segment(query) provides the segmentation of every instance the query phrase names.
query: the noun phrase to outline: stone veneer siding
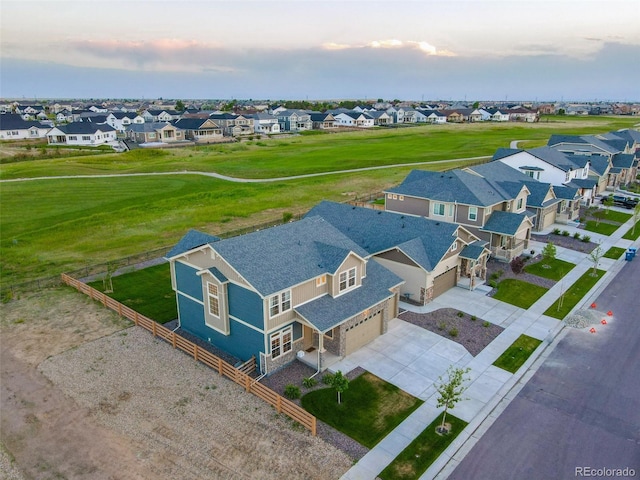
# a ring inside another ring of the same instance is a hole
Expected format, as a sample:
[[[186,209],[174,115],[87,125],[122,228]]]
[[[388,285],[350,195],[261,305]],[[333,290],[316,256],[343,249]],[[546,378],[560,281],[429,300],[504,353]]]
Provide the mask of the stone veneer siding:
[[[286,365],[294,360],[295,360],[297,352],[303,349],[303,338],[301,338],[292,342],[292,347],[291,351],[281,355],[275,359],[271,359],[271,355],[265,355],[261,353],[261,358],[260,360],[263,368],[261,371],[267,375],[272,373]]]

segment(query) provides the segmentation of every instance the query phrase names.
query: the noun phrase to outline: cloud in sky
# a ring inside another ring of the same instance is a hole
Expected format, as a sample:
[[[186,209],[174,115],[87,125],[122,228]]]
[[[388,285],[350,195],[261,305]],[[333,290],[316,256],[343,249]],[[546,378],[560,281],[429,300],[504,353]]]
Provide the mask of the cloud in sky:
[[[419,48],[352,48],[333,50],[320,47],[294,50],[248,49],[238,53],[214,46],[194,48],[184,68],[170,71],[147,69],[87,68],[18,60],[5,61],[0,75],[4,96],[73,97],[217,98],[308,99],[348,98],[455,99],[488,99],[591,100],[595,99],[638,100],[637,80],[640,76],[640,65],[630,60],[640,56],[640,46],[607,43],[595,56],[587,60],[556,54],[540,54],[489,59],[427,55]],[[173,45],[166,49],[155,47],[115,48],[93,44],[86,47],[96,54],[106,49],[117,54],[115,64],[125,61],[133,64],[140,61],[141,51],[152,57],[149,66],[185,51]]]
[[[74,97],[73,88],[110,96],[130,96],[142,81],[149,92],[146,96],[210,97],[213,89],[222,97],[315,98],[373,97],[414,98],[461,98],[465,95],[486,98],[538,96],[630,97],[633,76],[640,40],[632,15],[619,15],[638,0],[610,0],[606,2],[559,0],[552,2],[552,15],[535,0],[490,1],[486,0],[412,1],[319,0],[254,2],[243,0],[191,1],[113,0],[106,5],[96,0],[63,0],[49,1],[3,0],[1,62],[2,96],[62,93]],[[601,72],[613,57],[620,60],[606,75]],[[83,86],[78,78],[92,78],[95,84]],[[127,78],[136,85],[118,82],[118,78]],[[63,78],[62,71],[75,76]]]

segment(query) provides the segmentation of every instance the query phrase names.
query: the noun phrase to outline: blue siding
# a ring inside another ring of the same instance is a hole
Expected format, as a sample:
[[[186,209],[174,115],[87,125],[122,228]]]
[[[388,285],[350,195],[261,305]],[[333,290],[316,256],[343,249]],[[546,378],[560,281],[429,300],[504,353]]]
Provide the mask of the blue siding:
[[[228,283],[228,302],[230,315],[256,327],[262,330],[264,330],[263,301],[259,295],[235,284]]]
[[[230,335],[224,335],[206,325],[204,318],[204,306],[199,304],[188,298],[178,295],[178,306],[180,314],[180,318],[181,328],[192,334],[233,355],[243,361],[248,360],[252,355],[259,359],[259,353],[264,350],[264,341],[263,334],[252,329],[244,325],[230,319]]]
[[[197,270],[179,262],[175,262],[176,287],[179,292],[182,292],[203,302],[202,281],[201,277],[196,274],[198,270]]]

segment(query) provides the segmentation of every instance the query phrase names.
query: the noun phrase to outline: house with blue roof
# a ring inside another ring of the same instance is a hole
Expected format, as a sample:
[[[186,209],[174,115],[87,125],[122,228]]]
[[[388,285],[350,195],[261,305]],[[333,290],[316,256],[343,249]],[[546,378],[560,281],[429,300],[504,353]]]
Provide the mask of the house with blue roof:
[[[385,191],[385,209],[388,211],[426,217],[437,221],[460,224],[480,239],[487,242],[492,256],[500,260],[509,261],[520,254],[527,248],[533,226],[531,218],[532,214],[527,211],[527,197],[531,194],[524,183],[496,177],[493,173],[485,173],[467,168],[441,172],[413,170],[400,185]]]
[[[418,216],[400,214],[325,201],[308,211],[307,217],[319,216],[333,226],[367,252],[367,256],[404,280],[399,295],[424,305],[456,285],[472,288],[486,280],[486,262],[490,253],[486,243],[458,224],[437,221]]]
[[[166,256],[170,263],[173,289],[176,293],[180,328],[227,352],[242,361],[255,357],[261,373],[269,374],[297,357],[321,371],[336,361],[386,332],[389,320],[397,316],[400,289],[404,283],[403,279],[376,261],[371,261],[367,251],[320,216],[314,215],[299,221],[223,240],[191,230]]]
[[[87,121],[81,122],[74,122],[63,125],[59,125],[50,129],[47,133],[47,140],[50,145],[64,144],[71,145],[81,145],[94,146],[108,144],[117,141],[117,133],[115,129],[107,124],[98,124]]]

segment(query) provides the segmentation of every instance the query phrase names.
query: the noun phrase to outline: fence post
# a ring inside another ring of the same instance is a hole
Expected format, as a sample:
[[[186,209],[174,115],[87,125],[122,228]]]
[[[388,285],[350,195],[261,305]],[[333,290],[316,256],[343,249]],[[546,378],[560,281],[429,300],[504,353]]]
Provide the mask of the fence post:
[[[312,436],[316,436],[316,430],[317,432],[316,425],[316,417],[314,416],[312,416],[311,432]]]
[[[138,325],[138,312],[136,311],[134,311],[134,323],[137,327]]]
[[[152,323],[152,331],[154,338],[156,335],[156,324],[154,320]]]
[[[194,343],[194,358],[197,362],[198,360],[198,352],[199,348],[197,344],[196,346]]]
[[[282,398],[279,394],[277,397],[276,404],[276,409],[278,414],[282,413],[281,412],[281,402]]]
[[[250,377],[247,375],[245,375],[245,386],[246,392],[250,393],[250,385],[251,387]]]
[[[122,316],[122,305],[119,301],[118,303],[118,313],[121,318]]]
[[[220,375],[224,374],[223,373],[223,367],[222,360],[219,356],[218,358],[218,370]]]
[[[174,332],[172,332],[172,345],[175,350],[176,347],[176,333]]]

